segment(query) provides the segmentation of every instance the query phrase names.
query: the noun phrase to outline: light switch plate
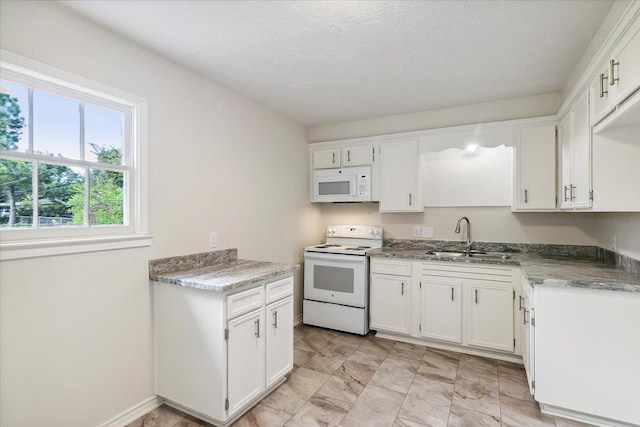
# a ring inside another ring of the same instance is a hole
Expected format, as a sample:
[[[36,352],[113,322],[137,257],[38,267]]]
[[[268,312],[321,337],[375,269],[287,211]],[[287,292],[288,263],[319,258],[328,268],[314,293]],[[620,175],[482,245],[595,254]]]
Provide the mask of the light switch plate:
[[[209,241],[210,239],[210,247],[212,248],[216,248],[218,245],[218,233],[216,232],[210,232]]]
[[[433,238],[434,234],[434,228],[431,226],[424,226],[426,227],[422,227],[422,233],[421,237],[426,238]]]
[[[413,237],[422,237],[421,232],[421,227],[419,226],[414,226],[413,229]]]

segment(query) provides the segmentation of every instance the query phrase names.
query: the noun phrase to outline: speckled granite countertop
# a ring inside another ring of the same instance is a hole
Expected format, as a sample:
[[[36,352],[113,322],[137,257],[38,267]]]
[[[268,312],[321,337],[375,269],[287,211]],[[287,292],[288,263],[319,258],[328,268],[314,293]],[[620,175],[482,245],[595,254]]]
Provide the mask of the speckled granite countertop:
[[[299,265],[293,265],[260,261],[237,259],[237,249],[232,249],[153,260],[149,261],[149,276],[151,280],[182,286],[217,292],[224,292],[241,288],[273,278],[289,274],[299,269]]]
[[[549,286],[633,292],[640,292],[640,275],[634,274],[614,264],[599,261],[595,258],[583,258],[564,256],[548,257],[535,252],[508,252],[511,258],[505,259],[498,257],[485,258],[481,257],[453,257],[445,254],[440,256],[430,255],[426,252],[431,248],[421,248],[385,247],[368,252],[369,257],[381,257],[430,261],[452,262],[467,264],[487,264],[509,266],[521,266],[526,280],[533,286],[542,285]]]

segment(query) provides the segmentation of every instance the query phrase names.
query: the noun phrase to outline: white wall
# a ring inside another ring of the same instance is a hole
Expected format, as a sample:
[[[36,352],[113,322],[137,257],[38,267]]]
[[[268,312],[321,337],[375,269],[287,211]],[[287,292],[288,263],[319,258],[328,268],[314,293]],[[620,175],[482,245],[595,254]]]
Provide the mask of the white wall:
[[[598,246],[611,250],[614,250],[612,243],[613,234],[616,236],[616,246],[615,251],[633,258],[640,260],[640,212],[632,212],[630,213],[601,213],[597,214],[597,220],[594,228],[590,230],[590,234],[598,241]]]
[[[150,248],[3,262],[0,266],[1,325],[0,425],[7,426],[97,426],[154,395],[151,308],[151,294],[146,263],[152,258],[208,251],[208,232],[219,231],[219,248],[238,247],[240,257],[290,263],[302,262],[302,247],[316,242],[320,225],[318,209],[308,203],[308,159],[305,128],[268,109],[101,28],[52,2],[0,2],[0,48],[147,98],[149,103],[149,230],[155,237]],[[301,289],[301,272],[296,277],[298,301]]]
[[[560,92],[527,97],[510,99],[429,111],[398,115],[379,117],[370,119],[312,127],[308,130],[309,142],[317,142],[371,136],[463,125],[546,116],[556,114],[562,102],[562,98]]]

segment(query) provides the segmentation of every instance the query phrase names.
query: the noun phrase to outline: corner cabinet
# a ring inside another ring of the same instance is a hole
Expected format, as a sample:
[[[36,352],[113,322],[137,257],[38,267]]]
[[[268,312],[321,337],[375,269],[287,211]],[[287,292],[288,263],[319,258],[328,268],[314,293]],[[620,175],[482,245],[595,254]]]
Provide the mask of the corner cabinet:
[[[581,209],[590,208],[593,195],[591,185],[591,129],[589,121],[589,90],[586,89],[570,110],[562,119],[558,127],[558,134],[561,156],[560,168],[561,174],[560,209]]]
[[[380,145],[380,203],[379,208],[380,212],[424,212],[422,198],[418,140],[411,141],[391,142]]]
[[[154,282],[154,300],[157,394],[165,399],[167,404],[216,425],[228,425],[281,383],[293,367],[293,277],[288,276],[263,282],[249,289],[239,291],[217,292]]]
[[[512,211],[556,210],[556,176],[554,167],[556,163],[556,128],[555,123],[546,125],[518,129],[514,154],[514,190]]]

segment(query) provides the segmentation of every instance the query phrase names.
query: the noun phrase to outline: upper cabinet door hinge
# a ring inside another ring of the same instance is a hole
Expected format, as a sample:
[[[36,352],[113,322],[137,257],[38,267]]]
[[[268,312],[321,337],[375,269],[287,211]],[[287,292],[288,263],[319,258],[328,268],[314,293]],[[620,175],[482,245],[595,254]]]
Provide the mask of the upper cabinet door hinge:
[[[422,283],[420,280],[419,284],[419,288],[422,289]]]
[[[224,409],[227,410],[229,409],[229,401],[227,397],[225,400],[224,407]]]
[[[590,190],[589,193],[589,198],[592,202],[594,199],[594,197],[593,190]]]
[[[225,328],[224,333],[224,339],[227,340],[229,339],[229,329],[227,328]]]
[[[513,342],[513,346],[515,350],[516,344],[516,340],[514,337]]]
[[[419,324],[419,331],[421,331],[421,324]]]
[[[375,147],[373,147],[372,150],[372,161],[375,162]]]
[[[531,322],[532,326],[535,326],[535,318],[531,318]]]
[[[515,289],[513,291],[513,300],[515,300],[516,296]]]

